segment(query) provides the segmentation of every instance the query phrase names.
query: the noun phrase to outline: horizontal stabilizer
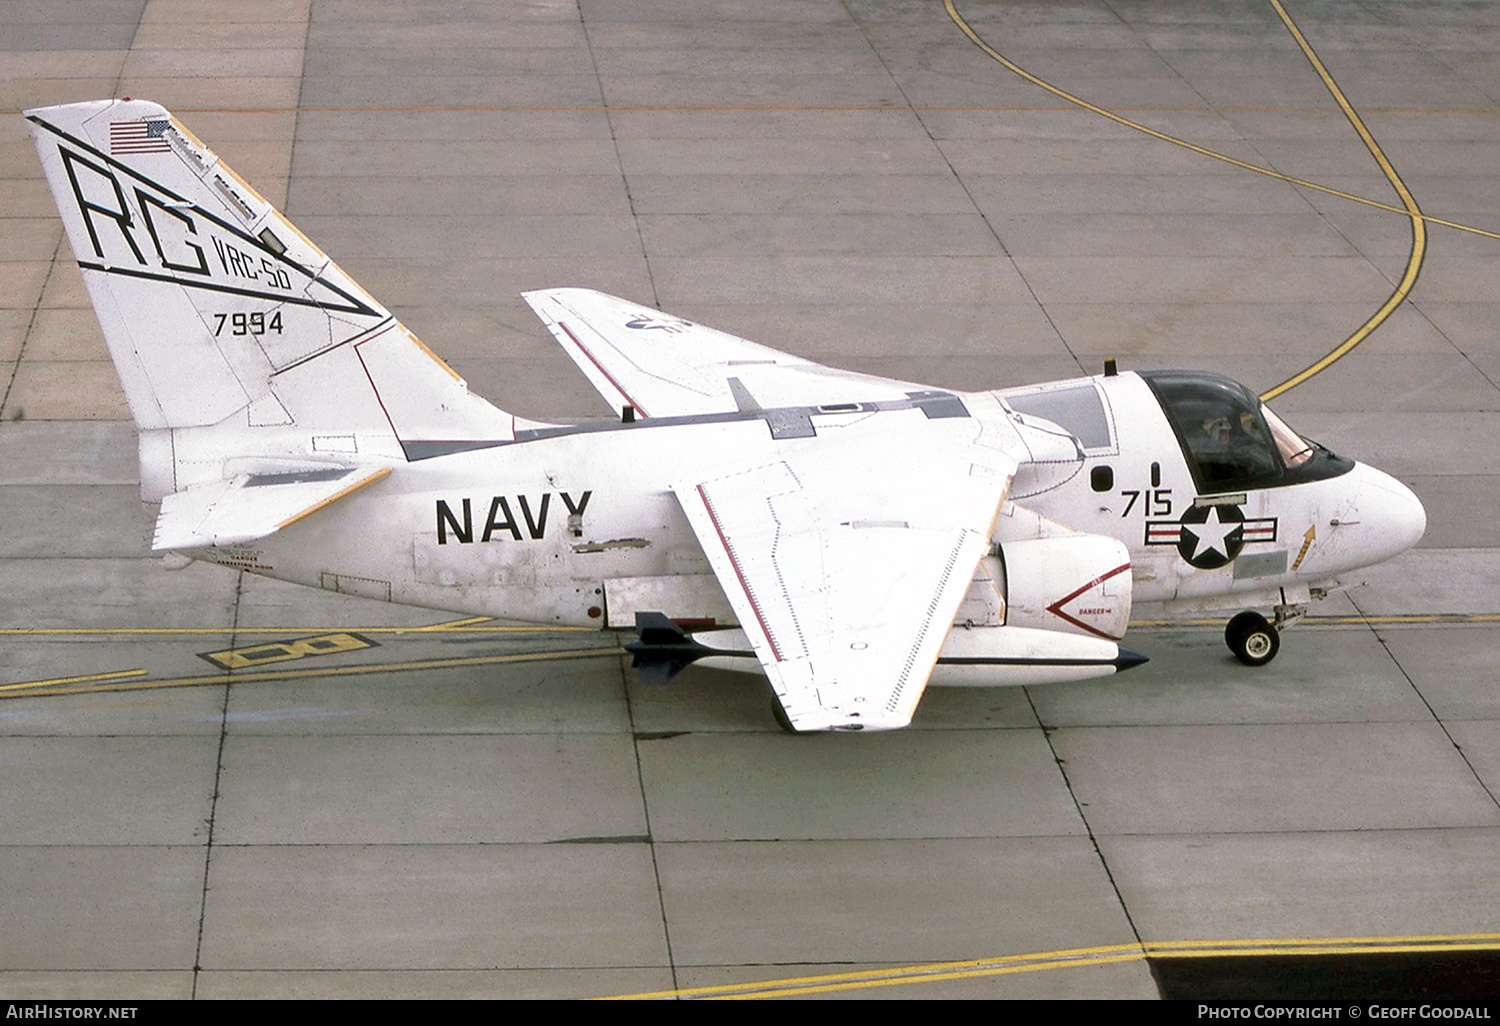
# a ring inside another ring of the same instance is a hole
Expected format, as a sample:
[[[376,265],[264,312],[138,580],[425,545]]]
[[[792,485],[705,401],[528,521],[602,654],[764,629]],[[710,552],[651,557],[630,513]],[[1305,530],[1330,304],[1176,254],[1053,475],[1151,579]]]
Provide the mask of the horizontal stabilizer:
[[[390,468],[334,468],[307,471],[241,474],[229,480],[192,487],[164,497],[156,524],[153,551],[178,550],[239,545],[263,538],[390,474]]]

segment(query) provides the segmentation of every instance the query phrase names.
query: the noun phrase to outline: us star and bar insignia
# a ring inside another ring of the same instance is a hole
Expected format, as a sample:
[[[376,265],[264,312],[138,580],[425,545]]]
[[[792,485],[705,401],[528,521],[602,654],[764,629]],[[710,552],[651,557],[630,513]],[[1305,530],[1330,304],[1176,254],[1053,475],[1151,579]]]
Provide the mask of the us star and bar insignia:
[[[1184,560],[1198,569],[1212,570],[1227,565],[1239,555],[1245,544],[1274,542],[1277,537],[1277,518],[1245,518],[1241,508],[1231,503],[1188,507],[1180,521],[1148,521],[1145,526],[1145,545],[1175,545]]]

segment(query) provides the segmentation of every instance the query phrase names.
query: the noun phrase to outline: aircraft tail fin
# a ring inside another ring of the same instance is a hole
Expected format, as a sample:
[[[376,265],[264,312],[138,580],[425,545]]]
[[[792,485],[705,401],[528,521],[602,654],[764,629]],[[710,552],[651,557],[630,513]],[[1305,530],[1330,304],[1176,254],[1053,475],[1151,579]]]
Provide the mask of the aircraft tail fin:
[[[301,232],[161,106],[141,100],[106,100],[30,110],[25,115],[137,426],[141,431],[144,475],[150,433],[212,427],[224,448],[247,455],[269,447],[282,455],[329,449],[409,458],[514,437],[514,419],[468,391],[465,383]]]

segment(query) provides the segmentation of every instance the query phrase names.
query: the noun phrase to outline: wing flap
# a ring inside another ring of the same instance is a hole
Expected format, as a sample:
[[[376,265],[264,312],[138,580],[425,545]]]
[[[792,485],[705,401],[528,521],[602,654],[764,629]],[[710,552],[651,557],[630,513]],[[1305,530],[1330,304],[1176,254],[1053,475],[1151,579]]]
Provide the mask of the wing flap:
[[[909,723],[977,564],[987,550],[990,532],[1015,465],[997,469],[994,451],[977,464],[953,427],[907,434],[916,421],[887,415],[830,444],[783,443],[760,463],[673,486],[675,494],[789,719],[798,730],[895,729]]]
[[[391,474],[391,469],[362,467],[265,474],[242,473],[228,480],[192,487],[164,497],[156,524],[152,550],[161,551],[233,546],[263,538]]]

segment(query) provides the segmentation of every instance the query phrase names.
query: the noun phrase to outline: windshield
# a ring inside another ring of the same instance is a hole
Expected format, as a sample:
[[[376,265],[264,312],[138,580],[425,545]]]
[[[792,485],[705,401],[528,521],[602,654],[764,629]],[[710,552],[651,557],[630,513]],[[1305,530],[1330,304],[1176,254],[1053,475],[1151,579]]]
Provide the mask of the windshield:
[[[1275,445],[1260,413],[1258,399],[1237,383],[1219,376],[1186,372],[1161,372],[1145,375],[1160,400],[1188,456],[1202,491],[1230,491],[1279,474],[1280,470]]]
[[[1313,447],[1288,426],[1268,407],[1262,404],[1261,411],[1277,447],[1283,463],[1288,469],[1300,466],[1313,456]]]
[[[1147,371],[1140,375],[1152,389],[1175,431],[1200,493],[1233,492],[1250,488],[1266,488],[1325,478],[1346,472],[1353,464],[1300,437],[1243,385],[1221,375],[1189,371]]]

